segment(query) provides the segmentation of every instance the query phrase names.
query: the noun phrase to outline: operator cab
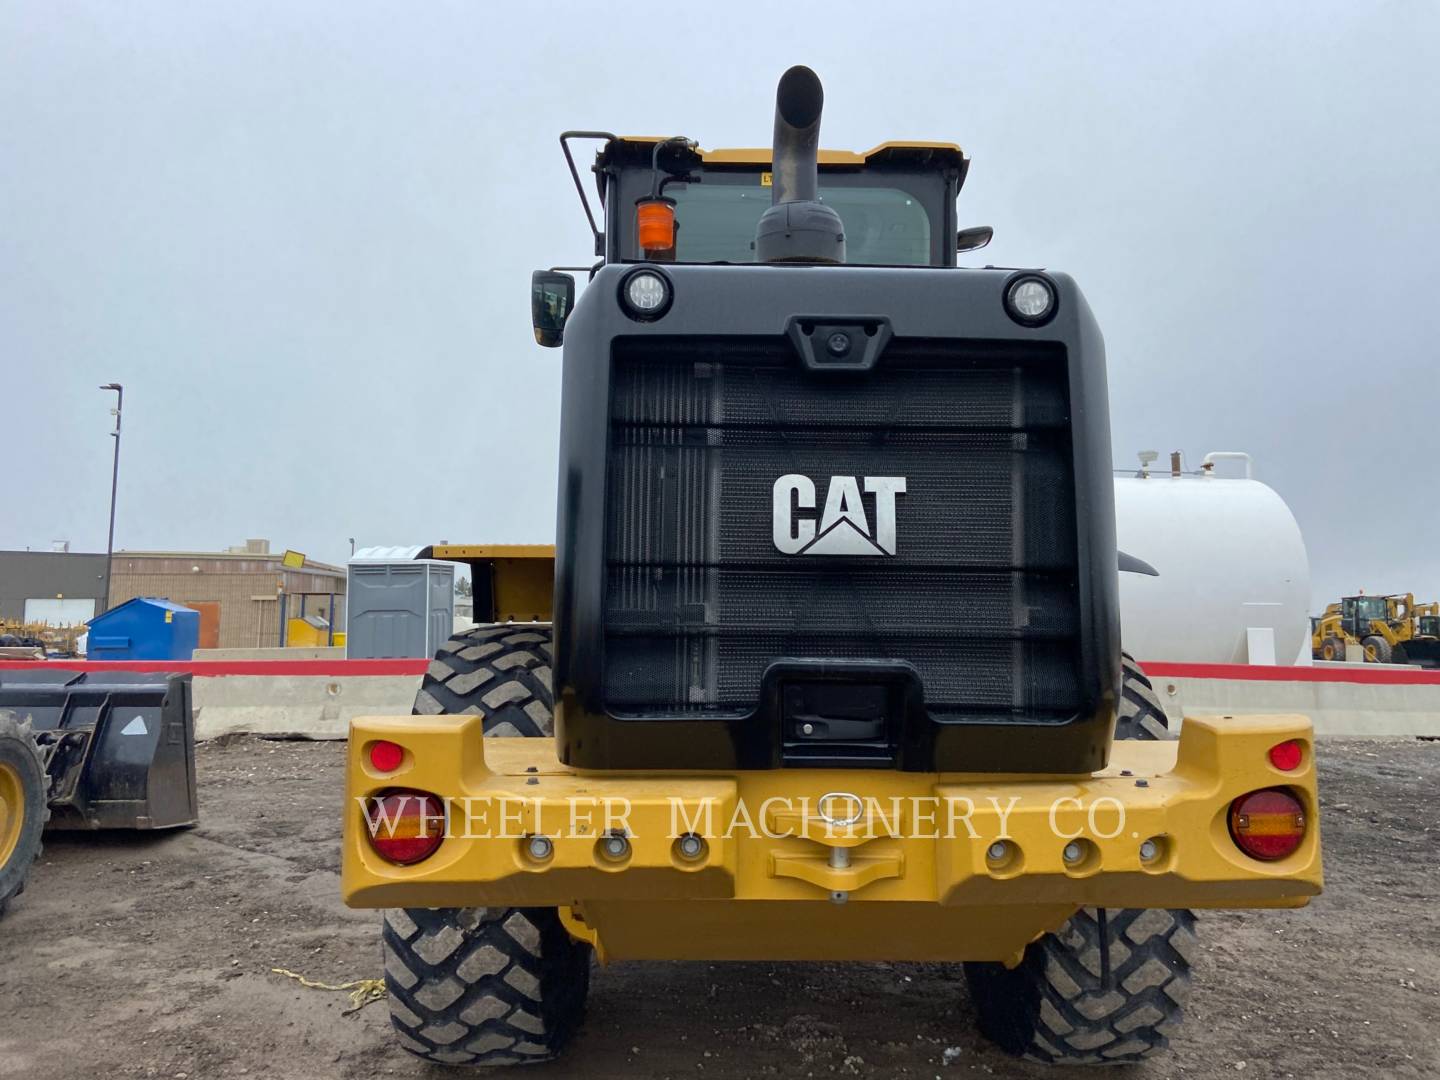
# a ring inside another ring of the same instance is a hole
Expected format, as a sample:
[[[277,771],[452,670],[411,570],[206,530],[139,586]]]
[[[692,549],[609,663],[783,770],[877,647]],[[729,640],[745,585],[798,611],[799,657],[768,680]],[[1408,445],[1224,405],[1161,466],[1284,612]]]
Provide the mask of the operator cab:
[[[775,179],[770,148],[704,150],[687,138],[623,137],[597,132],[565,132],[560,141],[594,236],[597,263],[589,272],[606,263],[755,264],[757,225],[772,205]],[[837,212],[843,223],[848,265],[955,267],[957,253],[983,249],[994,236],[989,225],[957,230],[956,202],[971,163],[957,144],[942,142],[886,142],[866,152],[818,151],[818,202]],[[532,322],[537,344],[558,347],[575,297],[574,278],[559,267],[532,275]],[[602,140],[592,168],[600,211],[595,213],[575,163],[571,142],[589,139]]]
[[[770,149],[701,150],[687,140],[618,138],[607,141],[597,155],[594,170],[606,221],[605,255],[608,262],[645,260],[696,263],[755,263],[755,236],[759,220],[772,203],[774,179]],[[844,222],[848,264],[886,266],[955,266],[955,201],[970,164],[957,145],[946,143],[886,143],[862,154],[827,150],[819,153],[819,201],[835,210]],[[669,200],[673,208],[674,232],[655,248],[641,247],[641,230],[633,209],[659,199]]]
[[[1362,595],[1342,598],[1342,625],[1347,634],[1356,637],[1362,637],[1370,634],[1372,621],[1386,621],[1388,617],[1388,606],[1386,597],[1375,595]]]

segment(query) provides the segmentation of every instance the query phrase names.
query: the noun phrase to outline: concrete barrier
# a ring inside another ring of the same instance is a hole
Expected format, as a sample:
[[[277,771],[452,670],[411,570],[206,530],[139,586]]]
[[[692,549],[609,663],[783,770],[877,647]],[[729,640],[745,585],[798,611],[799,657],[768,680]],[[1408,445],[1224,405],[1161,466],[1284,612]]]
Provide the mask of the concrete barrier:
[[[337,675],[260,676],[224,675],[194,679],[192,688],[196,738],[202,740],[236,732],[324,739],[347,738],[350,720],[359,715],[409,715],[421,678],[417,675]]]
[[[1409,736],[1440,739],[1440,672],[1396,665],[1318,663],[1310,667],[1255,667],[1243,665],[1200,665],[1154,662],[1142,664],[1155,686],[1173,728],[1178,726],[1183,716],[1298,713],[1310,716],[1318,737],[1353,738]]]
[[[408,715],[426,660],[348,660],[329,657],[297,658],[288,650],[262,650],[284,658],[250,657],[223,660],[52,662],[57,669],[191,672],[197,738],[206,739],[233,732],[335,739],[346,738],[350,719],[360,715]],[[1299,713],[1311,716],[1318,736],[1351,738],[1401,736],[1440,738],[1440,671],[1374,664],[1318,664],[1308,667],[1276,667],[1223,664],[1180,664],[1142,661],[1175,728],[1185,715],[1240,715],[1260,713]],[[0,660],[0,667],[33,666],[47,661]]]
[[[194,651],[192,659],[197,662],[241,660],[274,660],[285,661],[322,659],[345,660],[346,651],[344,646],[322,647],[284,647],[198,649]]]
[[[302,650],[283,650],[284,659],[252,658],[187,661],[21,661],[0,659],[0,668],[52,667],[57,673],[118,671],[191,673],[196,738],[201,740],[236,732],[324,739],[346,739],[350,720],[359,715],[408,715],[427,660],[351,660],[328,658],[292,659],[288,654]]]

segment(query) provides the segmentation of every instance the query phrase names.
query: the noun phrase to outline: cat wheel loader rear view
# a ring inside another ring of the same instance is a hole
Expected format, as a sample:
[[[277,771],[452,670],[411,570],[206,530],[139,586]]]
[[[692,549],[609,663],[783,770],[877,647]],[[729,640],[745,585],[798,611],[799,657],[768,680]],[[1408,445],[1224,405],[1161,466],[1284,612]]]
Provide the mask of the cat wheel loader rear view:
[[[584,199],[570,144],[597,139],[596,263],[583,294],[558,270],[534,275],[531,306],[537,342],[564,347],[553,622],[482,625],[447,642],[433,660],[410,717],[363,717],[351,725],[343,862],[345,902],[384,913],[385,974],[399,1040],[431,1062],[484,1065],[532,1062],[557,1054],[581,1024],[592,963],[633,960],[962,961],[983,1031],[1006,1051],[1051,1063],[1128,1063],[1165,1048],[1190,983],[1199,908],[1304,906],[1322,885],[1311,725],[1303,716],[1192,717],[1177,740],[1144,673],[1121,649],[1106,377],[1101,331],[1074,280],[1046,269],[958,268],[956,252],[984,245],[988,229],[958,229],[955,204],[970,161],[951,143],[887,143],[864,154],[818,150],[822,87],[809,68],[791,68],[779,82],[772,150],[702,150],[694,140],[567,132],[561,143]]]

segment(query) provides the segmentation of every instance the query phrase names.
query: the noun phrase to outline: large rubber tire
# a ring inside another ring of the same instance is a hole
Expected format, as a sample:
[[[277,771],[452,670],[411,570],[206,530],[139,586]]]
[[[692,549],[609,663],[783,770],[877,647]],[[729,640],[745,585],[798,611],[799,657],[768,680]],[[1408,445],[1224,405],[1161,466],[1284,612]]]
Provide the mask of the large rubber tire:
[[[487,1066],[533,1063],[557,1056],[583,1019],[591,959],[591,947],[570,937],[554,908],[463,908],[386,910],[382,936],[391,1018],[403,1046],[420,1057],[439,1064]],[[552,737],[553,705],[550,676],[551,632],[546,624],[480,626],[450,639],[437,653],[416,695],[414,714],[478,713],[486,737]]]
[[[965,972],[982,1033],[1007,1052],[1047,1064],[1121,1064],[1141,1061],[1168,1048],[1168,1037],[1179,1025],[1190,984],[1190,960],[1196,948],[1195,916],[1187,910],[1083,908],[1058,931],[1030,944],[1015,968],[996,963],[966,963]],[[1123,656],[1122,702],[1115,738],[1150,740],[1170,738],[1165,714],[1151,683],[1132,657]]]
[[[481,625],[454,636],[441,647],[423,677],[412,712],[421,715],[476,713],[482,715],[485,736],[512,737],[549,737],[553,735],[553,702],[551,686],[551,627],[546,624]]]
[[[1153,685],[1135,660],[1128,653],[1122,653],[1122,689],[1120,706],[1117,715],[1114,739],[1129,740],[1162,741],[1170,738],[1167,715]]]
[[[1393,658],[1392,647],[1386,639],[1378,635],[1371,635],[1363,639],[1367,660],[1384,664],[1392,663]]]
[[[8,712],[0,712],[0,916],[4,913],[11,899],[23,891],[28,873],[41,852],[43,829],[50,815],[47,799],[48,778],[28,721],[21,723]]]
[[[589,981],[590,947],[571,938],[554,908],[389,909],[384,924],[385,976],[392,1021],[404,1046],[420,1057],[440,1064],[490,1066],[539,1062],[557,1056],[581,1022]]]
[[[1338,637],[1327,637],[1322,641],[1320,659],[1330,662],[1342,662],[1346,659],[1345,643]]]

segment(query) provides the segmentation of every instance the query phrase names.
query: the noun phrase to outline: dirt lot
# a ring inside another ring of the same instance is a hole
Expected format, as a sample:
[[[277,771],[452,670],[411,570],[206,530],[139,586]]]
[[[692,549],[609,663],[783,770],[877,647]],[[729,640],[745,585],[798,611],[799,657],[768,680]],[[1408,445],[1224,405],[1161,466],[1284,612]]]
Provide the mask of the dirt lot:
[[[332,983],[380,975],[377,915],[343,909],[337,897],[341,745],[246,740],[199,750],[203,827],[177,835],[52,837],[27,890],[0,925],[0,1077],[298,1078],[456,1075],[430,1069],[392,1045],[383,1002],[346,1016],[347,995],[304,988],[270,971],[277,966]],[[1208,914],[1187,1030],[1170,1059],[1126,1073],[1147,1078],[1440,1076],[1440,843],[1440,744],[1393,741],[1325,745],[1321,754],[1329,891],[1306,911]],[[1016,1064],[977,1039],[960,973],[943,965],[677,965],[646,963],[597,970],[584,1030],[567,1060],[526,1070],[524,1077],[991,1076],[1062,1076],[1066,1072]]]

